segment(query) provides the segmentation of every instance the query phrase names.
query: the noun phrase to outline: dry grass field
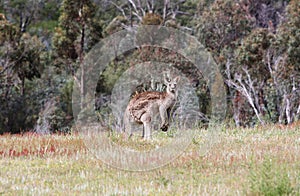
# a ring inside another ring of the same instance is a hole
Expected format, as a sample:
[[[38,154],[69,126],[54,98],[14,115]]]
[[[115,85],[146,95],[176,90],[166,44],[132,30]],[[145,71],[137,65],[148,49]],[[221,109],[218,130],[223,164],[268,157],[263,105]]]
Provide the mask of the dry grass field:
[[[169,164],[154,170],[142,172],[133,172],[119,170],[106,165],[94,157],[86,147],[81,137],[75,134],[65,135],[38,135],[34,134],[14,135],[0,135],[0,194],[7,195],[110,195],[300,195],[300,125],[292,126],[273,126],[259,127],[248,129],[219,127],[218,137],[208,152],[203,156],[199,150],[200,137],[196,137],[185,151],[179,157]],[[143,146],[143,141],[138,141],[136,147]]]

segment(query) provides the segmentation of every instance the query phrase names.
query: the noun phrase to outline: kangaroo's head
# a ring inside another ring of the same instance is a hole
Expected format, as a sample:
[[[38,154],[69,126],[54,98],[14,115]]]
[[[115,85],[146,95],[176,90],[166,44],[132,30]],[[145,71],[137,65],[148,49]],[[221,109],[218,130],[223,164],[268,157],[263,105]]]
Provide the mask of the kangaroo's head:
[[[168,77],[165,76],[164,81],[165,79],[165,84],[167,87],[167,93],[175,93],[177,88],[177,83],[179,82],[180,78],[179,76],[176,77],[172,79]]]

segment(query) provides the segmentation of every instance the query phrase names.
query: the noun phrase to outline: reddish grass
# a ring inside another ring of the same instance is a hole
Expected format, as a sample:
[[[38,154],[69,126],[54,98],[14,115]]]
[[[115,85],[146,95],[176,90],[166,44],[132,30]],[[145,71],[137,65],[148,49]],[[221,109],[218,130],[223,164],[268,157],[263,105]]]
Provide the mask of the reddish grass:
[[[86,150],[85,146],[81,138],[77,135],[68,135],[68,136],[61,134],[41,135],[34,133],[31,132],[23,134],[15,134],[13,135],[9,134],[5,134],[0,136],[0,157],[11,157],[34,156],[40,157],[49,156],[59,156],[63,155],[66,156],[70,156]]]

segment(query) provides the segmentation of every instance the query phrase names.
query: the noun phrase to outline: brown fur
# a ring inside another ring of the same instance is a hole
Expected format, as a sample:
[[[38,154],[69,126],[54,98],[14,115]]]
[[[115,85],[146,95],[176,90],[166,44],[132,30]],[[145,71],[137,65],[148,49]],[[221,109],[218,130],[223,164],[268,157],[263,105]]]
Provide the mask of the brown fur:
[[[124,120],[125,132],[128,132],[128,136],[132,135],[131,134],[131,128],[130,123],[134,122],[138,123],[142,123],[144,127],[144,138],[149,140],[150,136],[151,122],[156,114],[159,113],[161,118],[161,128],[163,131],[167,131],[169,123],[167,119],[167,110],[172,107],[175,103],[177,98],[176,84],[181,78],[177,77],[172,80],[165,80],[167,87],[167,92],[146,92],[140,93],[134,96],[130,101],[125,111]]]
[[[157,101],[164,99],[168,95],[164,92],[165,93],[157,92],[142,92],[144,93],[137,94],[129,103],[129,107],[128,109],[130,114],[134,119],[136,122],[141,123],[141,116],[148,111],[149,111],[149,109],[154,102]]]

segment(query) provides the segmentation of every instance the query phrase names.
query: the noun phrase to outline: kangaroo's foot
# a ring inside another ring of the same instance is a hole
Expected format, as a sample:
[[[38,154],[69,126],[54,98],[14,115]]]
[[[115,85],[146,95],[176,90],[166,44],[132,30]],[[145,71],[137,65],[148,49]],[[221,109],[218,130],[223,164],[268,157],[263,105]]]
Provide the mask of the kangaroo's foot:
[[[168,130],[169,124],[164,124],[161,128],[162,131],[165,132]]]

